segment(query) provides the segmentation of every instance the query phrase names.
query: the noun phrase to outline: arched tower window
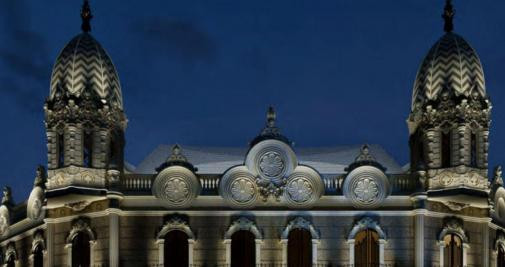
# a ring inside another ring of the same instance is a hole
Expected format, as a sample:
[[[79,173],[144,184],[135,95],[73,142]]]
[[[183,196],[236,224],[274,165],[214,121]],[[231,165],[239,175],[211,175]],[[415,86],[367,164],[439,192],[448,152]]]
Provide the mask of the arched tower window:
[[[290,231],[288,238],[288,266],[293,267],[308,267],[312,266],[312,239],[310,231],[301,228],[297,228]]]
[[[236,232],[231,236],[231,267],[255,267],[255,238],[254,234],[249,231],[245,230],[240,230]]]
[[[182,231],[174,230],[169,232],[165,235],[164,242],[164,267],[186,267],[189,265],[188,254],[188,235]]]
[[[378,266],[380,265],[379,258],[379,235],[375,231],[370,229],[366,229],[358,233],[355,238],[355,258],[354,267],[361,267]]]
[[[441,160],[442,168],[447,168],[451,166],[451,149],[450,132],[442,132],[441,141]]]
[[[72,267],[90,267],[90,238],[87,234],[83,232],[78,232],[72,241]]]
[[[40,245],[37,245],[33,252],[33,266],[36,267],[43,267],[43,246],[39,244]]]
[[[15,257],[12,255],[8,257],[6,261],[6,267],[15,267]]]
[[[93,142],[92,133],[88,133],[86,132],[84,133],[83,148],[83,164],[84,166],[89,168],[92,167],[92,152]]]
[[[471,166],[476,167],[477,165],[477,138],[476,134],[472,132],[471,135],[470,146],[470,162]]]
[[[449,233],[444,238],[444,266],[449,267],[463,267],[463,243],[461,238],[457,235],[453,233]]]
[[[64,135],[60,133],[57,138],[58,155],[58,168],[60,168],[64,167],[64,153],[65,149],[64,144]]]
[[[497,263],[497,267],[505,267],[505,248],[504,250],[503,246],[499,246],[498,248]]]

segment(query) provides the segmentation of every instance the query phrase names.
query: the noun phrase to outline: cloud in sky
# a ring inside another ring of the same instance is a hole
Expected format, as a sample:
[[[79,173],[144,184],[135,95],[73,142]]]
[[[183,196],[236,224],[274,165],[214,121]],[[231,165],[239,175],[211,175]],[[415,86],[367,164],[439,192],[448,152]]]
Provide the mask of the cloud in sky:
[[[216,60],[217,54],[216,44],[209,34],[191,22],[166,18],[149,18],[136,22],[132,28],[135,33],[141,34],[141,38],[145,41],[147,45],[157,48],[157,50],[173,55],[180,56],[182,60],[191,63],[201,62],[208,63],[212,63]]]

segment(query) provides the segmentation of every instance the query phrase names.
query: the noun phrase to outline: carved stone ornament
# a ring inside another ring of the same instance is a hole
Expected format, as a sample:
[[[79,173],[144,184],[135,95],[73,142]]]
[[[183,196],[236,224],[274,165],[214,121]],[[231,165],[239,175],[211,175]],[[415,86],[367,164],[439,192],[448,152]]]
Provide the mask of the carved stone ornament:
[[[44,216],[44,212],[43,207],[45,195],[44,197],[44,190],[39,186],[35,186],[32,190],[28,199],[27,206],[27,217],[32,220],[39,220],[43,218]]]
[[[78,186],[98,188],[104,188],[106,185],[106,171],[102,169],[97,169],[85,168],[74,166],[69,166],[69,167],[52,170],[48,171],[49,179],[48,177],[47,188],[48,190],[61,188],[69,186]]]
[[[298,165],[295,153],[293,151],[289,145],[279,140],[273,139],[268,139],[260,142],[253,146],[248,153],[245,161],[245,165],[249,171],[256,179],[256,183],[258,187],[260,194],[265,201],[271,196],[278,200],[284,191],[287,179]]]
[[[361,166],[350,172],[345,179],[343,188],[344,194],[348,199],[350,199],[353,205],[358,208],[368,208],[375,207],[381,204],[390,192],[389,182],[382,170],[372,166]]]
[[[201,188],[199,181],[192,171],[182,166],[172,166],[162,170],[157,176],[153,184],[152,191],[154,196],[164,200],[164,204],[168,207],[175,208],[180,208],[189,206],[194,199],[199,195]]]
[[[287,239],[289,238],[289,234],[291,230],[298,229],[303,229],[309,231],[313,240],[316,239],[316,240],[320,238],[320,235],[311,222],[301,217],[296,217],[296,218],[290,221],[285,228],[281,234],[281,239]]]
[[[184,220],[178,217],[174,217],[167,221],[159,231],[157,235],[157,239],[160,240],[164,239],[167,233],[171,231],[181,231],[185,233],[188,237],[188,239],[195,239],[195,236],[188,223]]]
[[[71,209],[76,212],[82,211],[83,210],[91,204],[91,202],[89,201],[79,201],[77,202],[67,203],[66,202],[64,206]]]
[[[87,234],[91,241],[96,240],[96,235],[90,226],[90,219],[81,217],[76,219],[72,222],[72,227],[66,239],[66,244],[71,244],[73,240],[79,233],[83,233]]]
[[[261,156],[259,160],[259,169],[261,173],[262,174],[267,177],[271,177],[274,178],[279,176],[283,171],[285,167],[285,165],[284,161],[282,157],[278,152],[273,151],[269,151],[261,155]]]
[[[46,248],[44,235],[42,230],[37,230],[39,231],[36,231],[33,237],[32,246],[32,250],[31,248],[32,254],[36,251],[37,247],[41,246],[42,250],[45,250]]]
[[[259,193],[259,189],[256,182],[254,175],[244,166],[237,166],[227,171],[223,176],[220,181],[219,188],[219,192],[222,197],[227,201],[230,206],[238,208],[248,208],[254,206],[257,200]]]
[[[364,230],[370,229],[373,230],[379,235],[379,239],[383,239],[384,240],[386,239],[386,235],[385,233],[377,221],[369,217],[365,217],[356,222],[355,224],[350,232],[348,236],[348,240],[351,240],[355,238],[358,233]]]
[[[486,174],[487,170],[481,170],[467,167],[463,166],[461,167],[457,167],[442,169],[432,169],[428,170],[427,174],[428,178],[428,189],[432,190],[462,187],[466,187],[481,190],[488,190],[488,179],[486,178]]]
[[[468,239],[463,228],[463,223],[461,219],[455,217],[451,217],[449,218],[445,218],[444,221],[444,226],[440,233],[439,234],[438,240],[442,241],[446,235],[451,234],[455,234],[459,236],[462,239],[463,243],[468,243]]]
[[[224,239],[231,239],[232,235],[236,232],[242,230],[251,232],[255,237],[255,239],[262,239],[262,234],[254,222],[244,217],[240,217],[232,223],[226,232],[225,235]]]
[[[6,235],[8,232],[9,227],[10,223],[10,215],[9,210],[6,205],[2,205],[1,207],[0,205],[0,236],[2,235]]]
[[[287,180],[284,193],[284,199],[290,207],[297,208],[306,208],[312,205],[319,200],[324,192],[324,185],[321,178],[318,173],[311,168],[304,166],[298,166]]]

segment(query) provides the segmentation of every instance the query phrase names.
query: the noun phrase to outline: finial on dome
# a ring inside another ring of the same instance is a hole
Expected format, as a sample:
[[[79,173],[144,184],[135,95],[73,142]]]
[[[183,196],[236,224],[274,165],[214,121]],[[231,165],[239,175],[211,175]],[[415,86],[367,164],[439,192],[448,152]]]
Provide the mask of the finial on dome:
[[[81,14],[82,22],[81,28],[83,32],[87,33],[91,31],[91,27],[90,22],[93,17],[88,0],[84,0],[81,10]]]
[[[446,4],[444,9],[444,13],[442,14],[442,18],[443,18],[445,22],[444,25],[444,31],[448,33],[453,31],[454,27],[453,20],[455,13],[455,11],[453,7],[452,2],[451,0],[446,0]]]
[[[273,106],[271,106],[268,108],[267,115],[267,126],[269,127],[273,127],[275,126],[276,114],[276,113]]]

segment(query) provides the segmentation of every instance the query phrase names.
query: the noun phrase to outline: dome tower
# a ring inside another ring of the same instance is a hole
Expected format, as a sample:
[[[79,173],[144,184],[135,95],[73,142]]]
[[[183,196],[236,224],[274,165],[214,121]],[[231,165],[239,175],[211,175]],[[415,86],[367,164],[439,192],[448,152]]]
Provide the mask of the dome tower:
[[[410,135],[411,161],[411,172],[420,174],[426,190],[431,190],[467,188],[465,189],[487,190],[488,142],[491,104],[487,95],[486,90],[483,69],[477,53],[463,37],[453,33],[453,24],[454,10],[450,0],[448,0],[442,16],[445,21],[445,33],[431,48],[421,64],[414,84],[411,111],[407,121]]]
[[[73,38],[63,49],[57,58],[53,68],[49,95],[44,106],[48,154],[48,189],[60,188],[68,186],[82,186],[103,188],[106,184],[106,171],[111,170],[122,171],[123,165],[124,132],[127,122],[123,109],[121,89],[117,72],[108,54],[94,37],[90,33],[91,29],[90,22],[92,16],[88,1],[85,0],[81,10],[82,26],[82,32]]]

